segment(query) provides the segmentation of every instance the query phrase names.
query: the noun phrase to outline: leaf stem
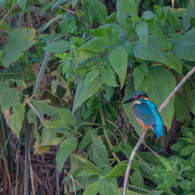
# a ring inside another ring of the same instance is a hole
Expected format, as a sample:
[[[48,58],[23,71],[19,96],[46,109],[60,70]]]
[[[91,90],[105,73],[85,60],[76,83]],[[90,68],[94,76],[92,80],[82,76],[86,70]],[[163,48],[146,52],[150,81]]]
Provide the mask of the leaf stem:
[[[100,111],[100,115],[102,123],[102,124],[104,127],[103,126],[104,135],[108,144],[110,149],[111,149],[112,151],[113,147],[112,143],[111,143],[106,130],[105,128],[106,122],[105,121],[105,117],[103,112],[103,108],[101,107]],[[117,156],[115,152],[112,152],[113,157],[116,159],[119,164],[121,162],[119,158]]]

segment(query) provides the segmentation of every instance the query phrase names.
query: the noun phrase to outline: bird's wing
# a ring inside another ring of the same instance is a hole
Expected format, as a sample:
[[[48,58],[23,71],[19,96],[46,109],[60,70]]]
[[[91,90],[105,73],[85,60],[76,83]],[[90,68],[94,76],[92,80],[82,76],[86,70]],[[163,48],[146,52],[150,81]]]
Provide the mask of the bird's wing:
[[[132,109],[133,109],[135,116],[140,119],[147,125],[155,126],[156,123],[155,116],[150,108],[146,105],[141,103],[142,104],[137,104],[133,105]]]

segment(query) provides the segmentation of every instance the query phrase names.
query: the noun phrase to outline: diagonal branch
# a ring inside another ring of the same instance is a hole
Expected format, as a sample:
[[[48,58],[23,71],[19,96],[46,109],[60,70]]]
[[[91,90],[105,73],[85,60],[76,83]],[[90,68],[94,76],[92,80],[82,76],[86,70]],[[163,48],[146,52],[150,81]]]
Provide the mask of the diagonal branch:
[[[133,159],[139,147],[144,139],[144,138],[146,134],[147,133],[142,133],[142,134],[133,150],[129,159],[128,165],[126,170],[124,183],[123,190],[123,195],[126,195],[126,191],[128,179],[129,173]],[[195,65],[188,73],[178,84],[168,97],[161,105],[159,108],[159,112],[161,112],[169,102],[170,100],[178,90],[185,82],[195,71]]]

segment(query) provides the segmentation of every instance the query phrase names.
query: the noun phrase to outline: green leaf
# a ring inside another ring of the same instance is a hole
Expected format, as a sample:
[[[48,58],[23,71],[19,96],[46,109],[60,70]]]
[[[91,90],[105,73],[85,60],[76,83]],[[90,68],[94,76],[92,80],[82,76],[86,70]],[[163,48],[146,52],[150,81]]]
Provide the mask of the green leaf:
[[[61,5],[67,1],[65,0],[56,0],[56,1],[52,7],[51,11],[52,10],[53,12],[53,9],[60,5]]]
[[[115,166],[114,167],[105,177],[106,179],[115,178],[119,176],[120,176],[125,173],[127,167],[127,163],[121,162],[119,163]]]
[[[99,188],[99,180],[95,182],[94,182],[87,186],[84,192],[84,195],[97,195]]]
[[[58,14],[58,15],[50,20],[45,26],[43,30],[44,30],[50,26],[51,24],[57,20],[64,18],[64,14]]]
[[[58,129],[58,125],[56,125],[56,121],[52,123],[54,127],[53,128],[47,127],[49,128],[43,127],[40,141],[40,146],[46,146],[55,145],[59,145],[64,138],[63,136],[58,136],[58,133],[62,133],[62,134],[64,133],[63,126],[62,127]]]
[[[169,147],[174,151],[180,152],[183,147],[184,147],[185,143],[186,142],[181,142],[179,141],[174,144],[170,146],[172,147]]]
[[[45,114],[46,115],[47,115],[51,117],[52,118],[53,118],[57,109],[57,107],[52,107],[54,106],[49,105],[47,100],[35,101],[32,99],[31,98],[31,102],[33,106],[40,114],[43,119]],[[31,108],[28,112],[27,116],[29,123],[34,123],[35,120],[36,122],[36,115],[35,113]]]
[[[17,59],[23,55],[23,52],[30,48],[35,42],[34,40],[35,36],[35,29],[31,28],[18,28],[20,29],[15,29],[12,31],[11,32],[8,38],[8,42],[5,47],[3,51],[3,55],[1,56],[0,61],[2,62],[3,66],[7,67],[12,63],[17,61]]]
[[[38,89],[44,73],[45,69],[51,53],[46,51],[44,56],[43,63],[42,63],[40,71],[36,80],[36,81],[33,91],[33,95],[35,95],[35,93],[36,93]]]
[[[139,38],[144,45],[146,46],[148,41],[148,24],[146,22],[142,21],[141,22],[137,24],[135,30],[137,33],[139,37]]]
[[[99,191],[100,195],[120,195],[120,193],[118,189],[117,191],[117,187],[113,184],[109,182],[105,179],[102,179],[99,184]]]
[[[189,144],[189,145],[184,146],[181,151],[180,154],[180,155],[185,156],[191,154],[194,150],[195,152],[195,148],[194,145]]]
[[[84,44],[76,50],[75,55],[76,63],[78,63],[78,62],[87,60],[88,58],[92,56],[100,53],[105,50],[105,49],[108,45],[109,44],[109,40],[104,37],[97,37],[93,38]]]
[[[173,90],[176,84],[174,76],[167,70],[163,68],[155,67],[150,66],[149,68],[148,66],[148,77],[146,74],[145,76],[141,83],[136,79],[134,81],[134,85],[139,87],[134,90],[141,90],[145,91],[148,95],[150,100],[156,104],[159,107],[163,102],[169,95]],[[163,120],[163,124],[169,128],[170,128],[174,112],[173,102],[173,98],[166,107],[162,110],[161,115]],[[140,74],[141,75],[143,71],[139,68],[141,67],[136,67],[134,71],[137,71],[136,75]],[[137,85],[137,80],[140,83],[138,84]]]
[[[138,187],[143,188],[144,188],[144,183],[143,178],[139,169],[136,169],[132,176],[131,175],[131,180],[132,184]]]
[[[94,82],[92,82],[87,85],[86,86],[85,81],[86,80],[82,79],[79,84],[76,92],[74,101],[73,106],[73,114],[77,108],[82,104],[90,97],[95,93],[98,91],[101,86],[101,82],[100,77],[97,77],[97,78],[92,81]]]
[[[100,168],[96,166],[92,163],[86,159],[81,157],[77,155],[73,155],[72,153],[71,158],[72,160],[76,162],[79,166],[81,168],[90,173],[94,175],[100,175],[101,168],[100,170]]]
[[[63,123],[73,127],[76,126],[76,122],[75,119],[72,114],[70,110],[69,109],[61,108],[57,110],[57,112],[60,118],[63,122]]]
[[[76,149],[77,143],[77,138],[69,138],[65,140],[60,144],[59,150],[56,156],[57,166],[58,164],[58,170],[60,174],[61,172],[65,162],[70,154]]]
[[[93,38],[81,46],[78,50],[81,49],[85,49],[91,51],[95,53],[99,53],[103,51],[108,45],[110,43],[109,40],[110,39],[105,39],[105,37],[95,37]]]
[[[86,76],[85,83],[86,85],[90,84],[93,80],[99,76],[99,71],[98,66],[93,66],[90,72],[88,72]]]
[[[157,19],[156,13],[155,15],[152,11],[144,11],[142,15],[142,19],[145,20]]]
[[[22,10],[23,12],[24,10],[25,9],[27,0],[17,0],[18,7],[19,6]]]
[[[79,145],[78,153],[79,152],[80,152],[84,149],[85,149],[86,146],[91,143],[92,139],[93,136],[97,134],[97,129],[89,129],[91,130],[87,130],[87,131]]]
[[[187,179],[184,180],[179,183],[181,184],[179,184],[182,189],[186,191],[189,191],[192,185],[192,181],[191,181]]]
[[[194,56],[195,50],[195,33],[194,29],[192,29],[182,36],[179,37],[176,41],[177,41],[175,46],[173,47],[173,51],[176,55],[177,56],[182,59],[190,61],[195,61],[195,54]]]
[[[97,0],[84,0],[82,1],[86,4],[84,4],[84,11],[87,17],[88,17],[88,21],[91,26],[92,20],[92,18],[96,21],[102,24],[103,23],[104,23],[107,16],[108,15],[106,7],[101,1]]]
[[[67,34],[71,34],[75,32],[76,32],[77,27],[76,25],[75,16],[74,18],[73,14],[69,13],[66,13],[64,16],[63,20],[61,21],[59,25],[61,29],[63,32],[63,33]]]
[[[17,137],[19,137],[20,130],[21,130],[24,118],[24,113],[25,109],[24,108],[24,104],[21,104],[19,100],[19,92],[14,90],[8,90],[0,97],[0,101],[1,109],[4,114],[4,116],[6,120],[8,126],[16,133]]]
[[[146,75],[147,77],[148,75],[148,66],[145,64],[140,64],[139,68],[135,68],[133,72],[134,83],[135,89],[138,89],[141,84],[143,81]],[[142,67],[145,67],[146,71],[144,71]]]
[[[190,121],[189,108],[190,103],[189,105],[190,100],[188,99],[190,99],[188,95],[186,94],[190,94],[191,90],[190,92],[190,84],[187,82],[186,81],[182,87],[182,91],[181,89],[182,93],[180,94],[181,93],[176,93],[174,99],[174,107],[175,117],[177,121],[180,121],[184,123],[185,122]]]
[[[113,68],[103,67],[101,71],[101,78],[104,83],[108,85],[113,87],[117,87],[119,85],[117,85],[114,73],[115,72],[111,69]]]
[[[173,32],[177,32],[175,31],[180,30],[180,24],[177,17],[176,17],[174,13],[174,9],[169,8],[168,13],[168,19],[167,20],[168,22],[171,26]]]
[[[195,90],[194,90],[191,103],[191,110],[194,115],[195,115]]]
[[[121,8],[124,12],[125,13],[128,15],[134,17],[132,16],[137,16],[138,14],[138,7],[135,0],[118,0],[118,1],[120,4]]]
[[[92,147],[92,153],[93,159],[96,165],[100,167],[109,167],[108,159],[108,155],[105,145],[104,146],[101,139],[98,135],[98,137],[93,137],[92,144],[93,142]]]
[[[117,11],[117,20],[119,24],[123,27],[127,29],[129,28],[128,18],[127,14],[125,14],[121,7],[121,5],[119,1],[118,0],[116,5]]]
[[[122,47],[118,47],[113,49],[109,52],[109,58],[111,65],[114,70],[118,75],[120,80],[121,85],[121,89],[123,87],[125,80],[127,68],[127,64],[128,56],[126,49]]]
[[[182,69],[182,67],[180,59],[171,52],[164,51],[166,50],[170,50],[170,44],[165,40],[161,37],[156,35],[150,35],[149,38],[147,46],[143,45],[144,44],[140,41],[136,42],[133,52],[136,58],[144,60],[146,60],[163,63],[164,64],[175,70],[180,73]]]
[[[63,53],[70,49],[70,43],[67,41],[61,40],[59,41],[50,43],[45,47],[43,47],[44,50],[51,53]]]

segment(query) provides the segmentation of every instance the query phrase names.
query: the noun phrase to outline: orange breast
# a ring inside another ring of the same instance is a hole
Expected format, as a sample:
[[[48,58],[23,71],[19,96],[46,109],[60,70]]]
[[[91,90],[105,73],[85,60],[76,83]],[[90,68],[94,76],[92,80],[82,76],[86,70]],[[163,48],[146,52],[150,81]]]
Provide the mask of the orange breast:
[[[135,113],[134,112],[132,108],[132,112],[135,118],[138,123],[145,131],[149,129],[150,129],[154,130],[152,126],[148,125],[145,124],[140,118],[136,117]]]

